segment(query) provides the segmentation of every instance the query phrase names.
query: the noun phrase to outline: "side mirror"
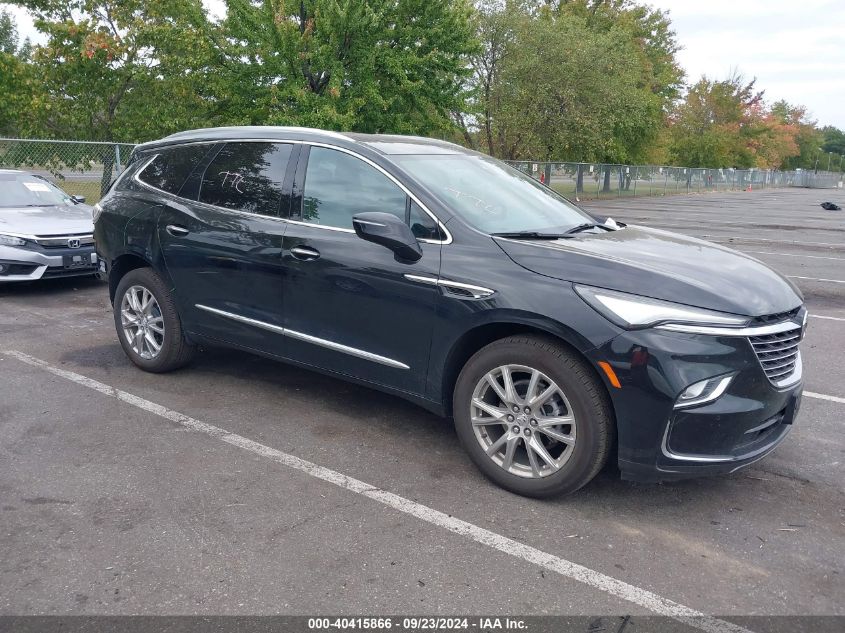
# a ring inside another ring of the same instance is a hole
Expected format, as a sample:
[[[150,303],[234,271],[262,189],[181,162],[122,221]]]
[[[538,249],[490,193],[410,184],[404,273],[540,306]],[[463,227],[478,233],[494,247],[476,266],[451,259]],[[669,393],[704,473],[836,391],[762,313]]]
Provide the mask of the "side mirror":
[[[414,262],[422,258],[422,251],[416,238],[407,224],[394,215],[381,212],[367,212],[354,215],[352,220],[355,231],[360,238],[386,247],[393,251],[398,259]]]
[[[84,203],[86,199],[84,196],[71,195],[71,199],[76,203]]]

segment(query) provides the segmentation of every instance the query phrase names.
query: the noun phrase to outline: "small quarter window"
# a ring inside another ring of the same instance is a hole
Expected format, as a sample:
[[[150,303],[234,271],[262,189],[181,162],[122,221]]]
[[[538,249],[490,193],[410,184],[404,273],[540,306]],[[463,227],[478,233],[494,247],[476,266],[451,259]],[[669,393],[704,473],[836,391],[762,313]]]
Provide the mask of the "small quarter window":
[[[206,169],[203,178],[198,201],[224,208],[271,216],[278,216],[283,189],[282,185],[292,149],[290,144],[278,143],[237,142],[226,144],[219,152]]]
[[[160,150],[157,155],[138,175],[139,180],[153,187],[172,194],[177,195],[190,174],[208,152],[211,146],[206,144],[198,144]]]
[[[302,221],[336,228],[353,229],[352,218],[357,213],[374,211],[391,213],[405,221],[406,215],[406,195],[393,181],[365,162],[344,152],[320,147],[311,147],[306,173],[302,205]]]
[[[419,205],[412,200],[410,206],[409,225],[415,237],[419,239],[442,240],[443,236],[439,227],[435,220],[425,213]]]

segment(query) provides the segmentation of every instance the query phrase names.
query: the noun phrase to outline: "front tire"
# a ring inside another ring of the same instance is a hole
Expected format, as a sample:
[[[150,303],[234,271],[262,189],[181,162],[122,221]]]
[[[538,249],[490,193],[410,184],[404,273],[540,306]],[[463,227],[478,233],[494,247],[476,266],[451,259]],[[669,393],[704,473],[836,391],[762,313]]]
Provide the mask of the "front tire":
[[[162,373],[174,370],[189,363],[196,349],[186,340],[172,294],[158,274],[152,268],[140,268],[129,271],[117,285],[113,307],[115,325],[119,339],[125,353],[136,366],[148,372]]]
[[[613,445],[614,425],[611,406],[605,389],[586,363],[570,349],[550,339],[531,335],[509,337],[492,343],[481,349],[468,361],[459,375],[453,397],[453,413],[457,434],[472,460],[486,476],[502,487],[518,494],[533,497],[547,497],[572,493],[587,484],[604,467]]]

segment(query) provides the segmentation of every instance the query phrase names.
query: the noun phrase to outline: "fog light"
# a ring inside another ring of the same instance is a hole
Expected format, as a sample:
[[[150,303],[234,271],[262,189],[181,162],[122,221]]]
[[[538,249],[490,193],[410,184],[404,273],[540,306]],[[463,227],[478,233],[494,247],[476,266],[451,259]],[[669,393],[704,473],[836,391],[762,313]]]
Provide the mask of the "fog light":
[[[4,274],[7,270],[7,265],[5,264],[0,263],[0,274]]]
[[[725,392],[733,377],[732,375],[714,377],[694,383],[686,388],[678,397],[674,408],[678,409],[703,404],[717,399]]]

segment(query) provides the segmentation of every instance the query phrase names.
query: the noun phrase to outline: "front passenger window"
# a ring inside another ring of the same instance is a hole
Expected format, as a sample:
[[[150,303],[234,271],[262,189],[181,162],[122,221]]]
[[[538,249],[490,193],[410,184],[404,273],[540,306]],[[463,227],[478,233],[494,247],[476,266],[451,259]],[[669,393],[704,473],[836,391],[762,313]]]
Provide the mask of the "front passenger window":
[[[356,213],[376,211],[394,214],[404,221],[406,216],[406,195],[393,181],[367,163],[353,156],[340,151],[312,146],[306,171],[302,207],[302,221],[335,228],[353,229],[352,218]]]

